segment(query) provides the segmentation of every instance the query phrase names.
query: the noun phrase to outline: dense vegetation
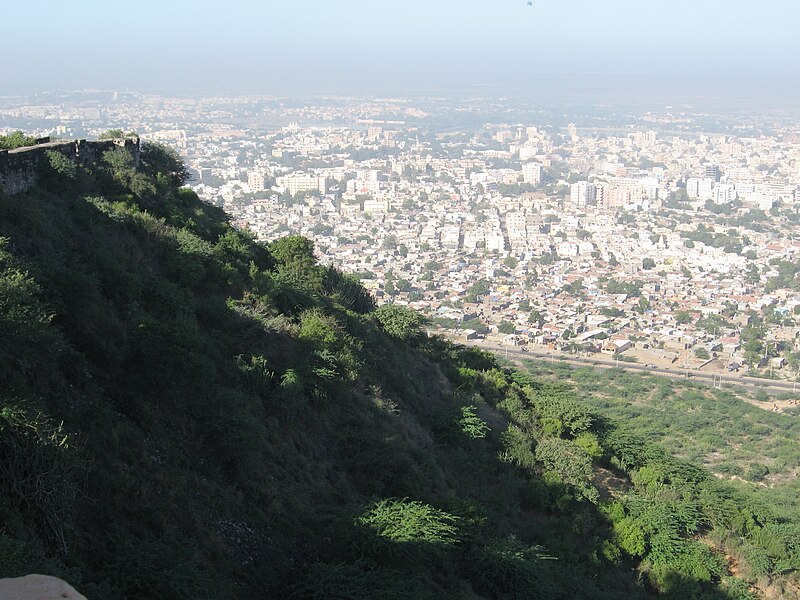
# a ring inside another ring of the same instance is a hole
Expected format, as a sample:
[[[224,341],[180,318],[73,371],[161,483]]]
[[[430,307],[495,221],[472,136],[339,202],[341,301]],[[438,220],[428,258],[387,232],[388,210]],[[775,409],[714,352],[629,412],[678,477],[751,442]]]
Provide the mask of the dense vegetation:
[[[751,393],[709,388],[703,385],[669,378],[631,373],[616,369],[600,371],[589,368],[572,369],[568,365],[529,361],[528,372],[539,380],[551,380],[563,393],[580,394],[581,405],[614,423],[624,423],[626,433],[659,446],[689,464],[703,467],[717,479],[706,492],[718,506],[704,517],[711,519],[701,539],[721,551],[737,574],[755,583],[756,589],[773,597],[798,597],[800,560],[800,481],[797,476],[800,471],[800,408],[794,406],[779,415],[756,405],[772,408],[772,400],[763,392]],[[642,473],[641,469],[632,479],[636,486]],[[727,511],[728,515],[720,521],[719,514]]]
[[[22,147],[35,145],[36,138],[30,136],[26,136],[22,131],[16,131],[6,135],[0,135],[0,150],[10,150]]]
[[[64,577],[90,598],[296,598],[300,599],[463,598],[750,598],[749,580],[793,573],[798,567],[797,526],[694,463],[674,457],[634,427],[616,424],[567,386],[502,368],[491,356],[426,336],[420,316],[396,305],[378,307],[354,279],[316,262],[309,240],[291,236],[263,246],[229,226],[223,213],[181,187],[188,173],[172,151],[152,143],[143,147],[140,165],[123,149],[110,151],[89,170],[50,156],[36,189],[0,201],[0,577],[41,571]],[[739,579],[722,552],[741,549]]]

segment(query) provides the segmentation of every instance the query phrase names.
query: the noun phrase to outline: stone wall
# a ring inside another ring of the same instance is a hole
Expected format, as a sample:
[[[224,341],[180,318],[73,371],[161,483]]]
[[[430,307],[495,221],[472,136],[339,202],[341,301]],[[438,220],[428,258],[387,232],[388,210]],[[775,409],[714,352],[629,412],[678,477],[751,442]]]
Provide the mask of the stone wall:
[[[126,138],[98,141],[77,140],[73,141],[59,141],[51,142],[48,137],[37,141],[37,145],[10,150],[0,150],[0,189],[9,195],[20,193],[30,190],[37,182],[40,162],[46,158],[47,151],[55,151],[63,154],[78,164],[86,166],[101,160],[104,152],[117,148],[126,148],[132,153],[136,166],[139,161],[139,138]]]

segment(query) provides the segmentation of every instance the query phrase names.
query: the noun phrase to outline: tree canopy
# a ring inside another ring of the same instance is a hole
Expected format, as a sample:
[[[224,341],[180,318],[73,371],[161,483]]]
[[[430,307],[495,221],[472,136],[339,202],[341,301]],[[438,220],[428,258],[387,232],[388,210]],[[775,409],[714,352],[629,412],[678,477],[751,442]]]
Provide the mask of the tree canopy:
[[[0,150],[10,150],[22,147],[30,146],[34,145],[36,141],[36,137],[27,136],[21,131],[16,131],[6,135],[0,135]]]

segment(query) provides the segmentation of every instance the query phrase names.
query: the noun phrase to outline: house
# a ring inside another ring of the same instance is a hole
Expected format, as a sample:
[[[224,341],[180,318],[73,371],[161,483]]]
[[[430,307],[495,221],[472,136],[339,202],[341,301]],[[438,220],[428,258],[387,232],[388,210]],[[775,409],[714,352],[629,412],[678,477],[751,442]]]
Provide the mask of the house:
[[[632,347],[632,343],[627,339],[609,339],[601,348],[601,352],[609,354],[616,354],[621,353],[628,349]]]

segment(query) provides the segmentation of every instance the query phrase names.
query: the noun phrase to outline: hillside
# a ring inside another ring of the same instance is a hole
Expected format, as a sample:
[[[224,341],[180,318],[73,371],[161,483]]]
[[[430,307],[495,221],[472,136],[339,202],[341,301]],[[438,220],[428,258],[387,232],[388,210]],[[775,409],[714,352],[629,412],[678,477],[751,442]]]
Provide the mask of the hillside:
[[[425,335],[422,319],[404,308],[376,305],[355,280],[316,261],[309,241],[290,236],[263,247],[229,225],[224,214],[181,187],[187,173],[175,154],[160,145],[143,145],[138,165],[125,147],[107,151],[98,163],[77,165],[49,153],[33,190],[0,199],[0,577],[39,572],[64,578],[88,598],[295,598],[302,599],[355,598],[752,598],[757,580],[781,581],[787,598],[800,560],[798,521],[772,514],[731,483],[714,477],[691,457],[673,458],[661,445],[583,402],[580,388],[566,388],[541,375],[505,370],[491,356]],[[743,549],[735,567],[726,557],[724,541],[736,539]]]
[[[768,397],[763,391],[750,392],[745,388],[716,389],[690,381],[628,372],[620,369],[598,370],[586,367],[575,369],[564,363],[527,361],[526,372],[541,382],[550,382],[564,393],[572,394],[587,409],[614,423],[624,423],[626,432],[654,442],[675,456],[708,470],[721,483],[716,492],[735,500],[758,520],[759,529],[748,535],[738,535],[734,520],[703,532],[701,539],[720,550],[737,574],[751,581],[756,591],[770,597],[798,597],[797,540],[800,533],[800,424],[800,408],[792,405],[779,414],[764,408],[782,400]]]

